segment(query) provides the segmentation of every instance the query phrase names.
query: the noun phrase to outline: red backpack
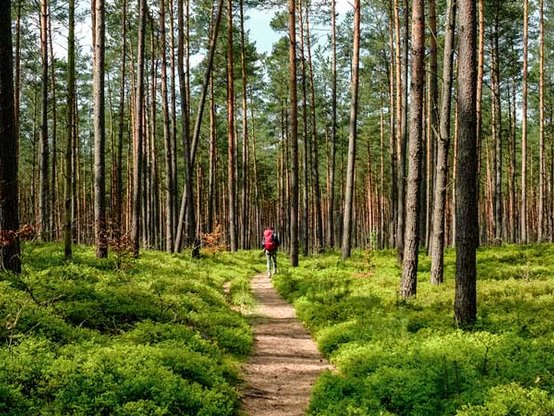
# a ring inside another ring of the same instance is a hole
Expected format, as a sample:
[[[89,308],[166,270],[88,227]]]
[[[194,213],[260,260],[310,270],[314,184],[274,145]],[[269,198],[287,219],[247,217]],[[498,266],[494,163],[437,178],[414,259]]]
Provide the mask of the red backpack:
[[[265,250],[270,251],[276,250],[279,246],[279,241],[273,230],[267,228],[264,232],[263,245],[265,249]]]

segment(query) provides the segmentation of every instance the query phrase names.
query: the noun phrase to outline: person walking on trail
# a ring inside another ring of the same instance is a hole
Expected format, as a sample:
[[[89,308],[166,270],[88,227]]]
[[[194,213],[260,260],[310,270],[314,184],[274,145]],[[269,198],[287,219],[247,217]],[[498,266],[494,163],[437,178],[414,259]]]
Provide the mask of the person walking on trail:
[[[270,226],[264,231],[262,241],[262,245],[267,261],[267,273],[269,278],[277,272],[277,251],[280,244],[278,236],[275,231],[274,227]]]

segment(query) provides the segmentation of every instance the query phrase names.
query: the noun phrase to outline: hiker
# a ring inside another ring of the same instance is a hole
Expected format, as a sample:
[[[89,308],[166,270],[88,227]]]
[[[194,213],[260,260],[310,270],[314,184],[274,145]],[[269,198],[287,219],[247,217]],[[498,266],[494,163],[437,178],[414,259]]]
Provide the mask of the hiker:
[[[270,226],[263,232],[262,245],[267,261],[267,272],[269,278],[277,272],[277,251],[280,243],[277,235],[273,226]]]

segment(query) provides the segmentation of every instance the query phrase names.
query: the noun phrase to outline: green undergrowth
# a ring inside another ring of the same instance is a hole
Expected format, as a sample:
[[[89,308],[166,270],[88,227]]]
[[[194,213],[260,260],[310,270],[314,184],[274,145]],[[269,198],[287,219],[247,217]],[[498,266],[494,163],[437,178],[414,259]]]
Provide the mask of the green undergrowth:
[[[274,282],[280,293],[295,305],[298,315],[317,339],[320,349],[337,368],[337,373],[325,372],[317,381],[312,395],[310,415],[394,415],[413,416],[444,415],[471,416],[502,416],[515,415],[538,416],[554,415],[554,266],[554,245],[543,244],[534,246],[509,246],[479,249],[478,254],[478,321],[473,331],[463,331],[455,328],[453,316],[455,253],[450,250],[446,253],[445,283],[436,287],[429,283],[430,259],[422,254],[420,258],[417,298],[404,302],[399,300],[398,293],[400,271],[393,251],[357,251],[348,261],[342,262],[336,253],[301,259],[300,267],[286,270],[275,278]]]
[[[137,261],[129,259],[123,271],[115,271],[113,258],[96,260],[92,247],[75,246],[73,263],[63,264],[63,246],[55,244],[31,244],[24,247],[24,272],[19,276],[0,274],[0,318],[4,321],[0,327],[0,415],[235,415],[238,407],[238,365],[251,351],[253,339],[249,324],[236,309],[253,306],[253,299],[248,288],[249,278],[258,271],[251,266],[260,263],[253,252],[222,253],[193,260],[187,254],[173,255],[145,250]]]

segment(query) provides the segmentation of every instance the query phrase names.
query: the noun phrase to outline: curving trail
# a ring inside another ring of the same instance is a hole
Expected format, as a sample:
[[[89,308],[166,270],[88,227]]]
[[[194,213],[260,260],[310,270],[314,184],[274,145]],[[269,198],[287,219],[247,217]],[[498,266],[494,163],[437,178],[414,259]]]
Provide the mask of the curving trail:
[[[316,345],[297,318],[293,307],[280,298],[266,274],[258,274],[251,282],[252,289],[258,304],[250,317],[252,321],[255,341],[253,354],[243,367],[243,371],[247,385],[243,394],[242,413],[252,416],[299,416],[306,413],[313,384],[320,372],[331,367],[323,358],[317,349]]]

